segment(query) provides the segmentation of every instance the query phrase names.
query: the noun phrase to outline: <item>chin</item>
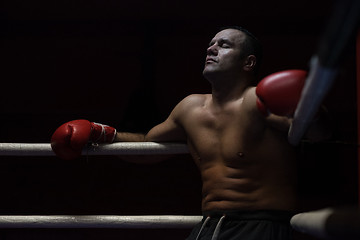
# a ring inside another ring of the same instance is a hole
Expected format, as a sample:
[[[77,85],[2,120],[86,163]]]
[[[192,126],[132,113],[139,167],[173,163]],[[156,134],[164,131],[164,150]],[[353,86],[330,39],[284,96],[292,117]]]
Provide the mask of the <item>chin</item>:
[[[218,78],[220,72],[218,71],[210,70],[205,68],[203,71],[203,75],[207,80],[212,81],[210,80],[214,79]]]
[[[210,77],[211,79],[211,74],[212,76],[211,72],[204,70],[203,72],[203,76],[207,79],[209,80]]]

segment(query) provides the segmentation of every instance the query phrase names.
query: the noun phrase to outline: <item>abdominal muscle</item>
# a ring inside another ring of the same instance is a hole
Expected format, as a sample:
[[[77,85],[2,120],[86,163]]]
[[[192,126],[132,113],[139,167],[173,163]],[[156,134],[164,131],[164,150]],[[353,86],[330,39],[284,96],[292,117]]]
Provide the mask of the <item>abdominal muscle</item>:
[[[264,158],[263,151],[249,152],[234,152],[232,157],[219,157],[215,150],[212,155],[208,155],[203,159],[193,152],[195,156],[195,160],[200,170],[203,184],[202,195],[202,209],[205,213],[206,211],[237,210],[243,211],[254,210],[295,210],[296,204],[295,182],[296,178],[296,174],[294,160],[292,154],[283,153],[281,157],[275,154],[275,158]]]
[[[202,211],[241,210],[294,210],[295,206],[295,196],[294,189],[289,185],[285,183],[279,185],[259,176],[251,176],[251,174],[242,176],[237,176],[233,177],[228,175],[228,173],[237,170],[222,166],[215,166],[202,172],[203,184],[203,190]],[[268,181],[265,183],[262,181]]]
[[[248,117],[253,116],[245,112],[246,108],[242,108],[243,101],[234,101],[226,108],[220,112],[213,111],[206,96],[197,106],[187,109],[186,114],[181,123],[187,134],[187,139],[190,152],[200,171],[203,183],[202,196],[202,211],[237,210],[241,211],[256,210],[294,210],[296,197],[295,192],[296,169],[294,151],[287,141],[286,134],[267,126],[263,127],[262,118]]]

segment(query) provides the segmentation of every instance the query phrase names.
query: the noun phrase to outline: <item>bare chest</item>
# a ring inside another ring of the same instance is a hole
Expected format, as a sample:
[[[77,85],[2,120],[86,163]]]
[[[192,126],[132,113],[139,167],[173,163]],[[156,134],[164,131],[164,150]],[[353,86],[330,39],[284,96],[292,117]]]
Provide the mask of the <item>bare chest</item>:
[[[219,159],[231,161],[232,160],[240,160],[245,156],[245,152],[249,151],[248,147],[246,143],[248,138],[246,122],[243,116],[239,113],[231,111],[213,114],[205,110],[203,111],[199,111],[190,117],[184,126],[188,136],[188,142],[194,159],[200,161],[205,159],[208,160]]]
[[[234,109],[215,114],[205,109],[200,109],[189,116],[184,123],[184,127],[188,137],[188,144],[192,155],[196,163],[202,167],[210,167],[217,164],[235,168],[241,168],[249,164],[258,164],[262,165],[266,162],[280,161],[289,157],[289,146],[286,141],[285,135],[268,127],[263,131],[254,130],[254,126],[261,124],[248,119],[248,114],[242,112],[241,106]]]

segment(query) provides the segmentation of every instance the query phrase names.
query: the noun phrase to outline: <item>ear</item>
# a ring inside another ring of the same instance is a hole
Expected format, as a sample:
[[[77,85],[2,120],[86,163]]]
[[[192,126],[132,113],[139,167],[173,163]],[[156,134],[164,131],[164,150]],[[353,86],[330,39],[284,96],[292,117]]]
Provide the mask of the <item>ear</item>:
[[[254,55],[250,55],[246,57],[243,68],[246,71],[253,71],[257,62],[256,59],[256,57]]]

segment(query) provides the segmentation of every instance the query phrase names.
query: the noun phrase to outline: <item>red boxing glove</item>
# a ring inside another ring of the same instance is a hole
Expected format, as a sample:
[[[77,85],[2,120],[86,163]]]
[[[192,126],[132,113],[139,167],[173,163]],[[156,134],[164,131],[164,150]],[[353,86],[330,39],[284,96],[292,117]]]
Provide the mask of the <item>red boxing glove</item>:
[[[100,124],[87,121],[88,120],[75,120],[66,123],[62,125],[56,130],[52,136],[51,141],[51,146],[56,155],[61,158],[67,160],[74,159],[80,157],[82,150],[88,142],[99,143],[113,143],[116,134],[116,130],[115,128]]]
[[[307,76],[307,72],[303,70],[287,70],[272,74],[266,77],[257,85],[256,90],[256,94],[258,97],[257,102],[257,106],[260,112],[266,116],[270,113],[282,116],[293,116],[300,98],[303,87]]]

